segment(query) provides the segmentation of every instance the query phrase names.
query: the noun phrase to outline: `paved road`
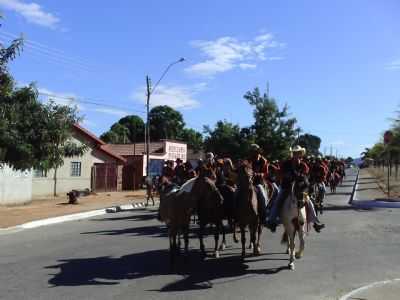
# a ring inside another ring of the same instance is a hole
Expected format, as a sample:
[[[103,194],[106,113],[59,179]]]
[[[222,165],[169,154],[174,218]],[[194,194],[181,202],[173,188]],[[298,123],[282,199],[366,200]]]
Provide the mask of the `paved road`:
[[[189,264],[180,263],[177,274],[169,274],[166,230],[154,218],[154,212],[145,210],[103,216],[87,220],[44,227],[0,236],[0,299],[220,299],[337,299],[354,289],[369,283],[400,277],[400,209],[376,209],[360,210],[347,205],[355,177],[353,173],[346,180],[336,195],[328,196],[328,211],[321,217],[328,226],[320,235],[312,231],[306,240],[306,250],[304,258],[296,263],[296,271],[286,270],[288,261],[279,242],[281,229],[275,234],[265,231],[263,239],[263,255],[258,257],[248,257],[243,264],[239,258],[240,248],[229,239],[230,246],[220,259],[209,258],[202,262],[198,256],[198,239],[191,239],[192,250]],[[207,246],[212,247],[212,238],[206,240]]]

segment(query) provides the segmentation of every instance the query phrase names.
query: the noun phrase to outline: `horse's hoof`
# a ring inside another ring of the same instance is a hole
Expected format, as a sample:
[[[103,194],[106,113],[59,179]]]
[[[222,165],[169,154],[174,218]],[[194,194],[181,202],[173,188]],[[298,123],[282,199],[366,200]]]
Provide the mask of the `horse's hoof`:
[[[220,251],[224,251],[226,248],[226,247],[225,243],[224,243],[220,245],[219,249]]]
[[[285,254],[289,254],[289,249],[287,249],[285,253]]]
[[[295,270],[295,266],[293,262],[291,264],[290,262],[288,266],[289,268],[289,269],[294,271]]]
[[[220,258],[220,256],[219,251],[215,251],[214,257],[216,258]]]
[[[239,239],[236,237],[234,237],[233,241],[234,239],[234,243],[239,243]]]
[[[258,247],[256,247],[255,255],[257,256],[261,255],[261,249],[258,245]]]
[[[301,253],[295,253],[295,258],[297,259],[301,259],[303,256],[303,254]]]
[[[253,244],[251,242],[248,247],[248,249],[252,250],[253,248]]]

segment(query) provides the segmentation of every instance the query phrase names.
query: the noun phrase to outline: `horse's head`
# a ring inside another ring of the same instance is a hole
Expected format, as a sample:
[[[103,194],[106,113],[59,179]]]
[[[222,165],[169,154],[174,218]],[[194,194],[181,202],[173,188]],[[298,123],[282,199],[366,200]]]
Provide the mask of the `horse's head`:
[[[238,180],[239,186],[245,187],[246,186],[251,186],[253,182],[253,171],[249,162],[245,161],[240,165],[238,172]]]
[[[293,193],[297,201],[297,204],[299,208],[300,208],[304,207],[306,200],[307,202],[308,196],[308,191],[309,185],[306,179],[298,179],[294,182],[293,189]]]

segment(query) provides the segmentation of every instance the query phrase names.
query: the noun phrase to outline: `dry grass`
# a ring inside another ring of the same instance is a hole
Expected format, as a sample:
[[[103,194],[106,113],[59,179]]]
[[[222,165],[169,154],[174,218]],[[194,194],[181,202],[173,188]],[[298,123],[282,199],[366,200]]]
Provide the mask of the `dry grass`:
[[[369,167],[368,171],[372,176],[376,178],[381,189],[387,194],[388,190],[387,188],[388,180],[387,168],[384,169],[382,168]],[[392,176],[390,176],[390,182],[389,180],[390,188],[390,198],[400,198],[400,171],[398,177],[396,180],[395,174],[394,167],[392,171]]]

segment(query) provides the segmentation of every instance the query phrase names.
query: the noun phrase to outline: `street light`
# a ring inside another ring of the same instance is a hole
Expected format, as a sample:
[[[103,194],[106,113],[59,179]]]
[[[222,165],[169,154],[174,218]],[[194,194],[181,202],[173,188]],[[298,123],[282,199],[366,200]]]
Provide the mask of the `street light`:
[[[165,70],[162,74],[160,78],[156,83],[152,89],[151,84],[151,82],[149,76],[146,76],[147,94],[146,111],[147,109],[146,130],[145,134],[146,140],[146,179],[150,178],[149,177],[149,156],[150,134],[150,129],[149,114],[149,110],[150,98],[161,81],[168,72],[170,68],[174,65],[182,62],[186,60],[184,58],[180,58],[180,59],[169,64]]]

